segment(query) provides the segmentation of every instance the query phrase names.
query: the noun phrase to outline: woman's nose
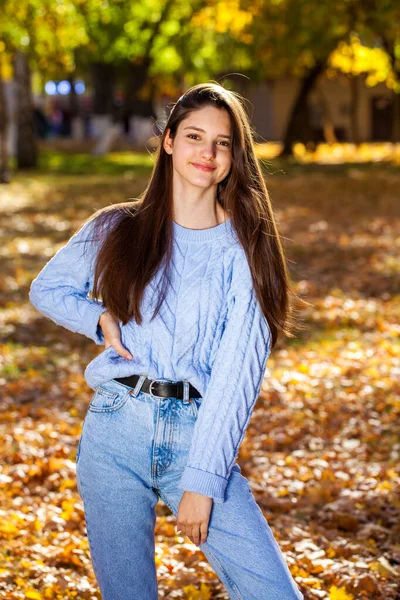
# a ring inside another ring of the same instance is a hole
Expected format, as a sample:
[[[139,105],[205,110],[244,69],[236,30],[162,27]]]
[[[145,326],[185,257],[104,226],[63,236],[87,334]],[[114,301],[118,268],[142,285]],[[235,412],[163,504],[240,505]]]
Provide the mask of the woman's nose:
[[[214,158],[215,154],[215,148],[214,144],[210,143],[204,145],[202,151],[202,156],[209,159],[212,158]]]

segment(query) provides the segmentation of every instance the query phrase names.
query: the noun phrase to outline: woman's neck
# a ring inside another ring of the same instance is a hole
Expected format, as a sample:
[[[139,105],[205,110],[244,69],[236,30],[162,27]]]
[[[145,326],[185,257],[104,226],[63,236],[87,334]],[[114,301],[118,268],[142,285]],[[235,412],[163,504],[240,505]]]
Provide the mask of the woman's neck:
[[[213,227],[222,224],[231,216],[229,212],[222,207],[220,203],[217,200],[213,209],[207,211],[203,210],[199,211],[190,210],[187,206],[181,207],[179,211],[174,207],[173,216],[173,220],[181,226],[192,229],[204,229]]]

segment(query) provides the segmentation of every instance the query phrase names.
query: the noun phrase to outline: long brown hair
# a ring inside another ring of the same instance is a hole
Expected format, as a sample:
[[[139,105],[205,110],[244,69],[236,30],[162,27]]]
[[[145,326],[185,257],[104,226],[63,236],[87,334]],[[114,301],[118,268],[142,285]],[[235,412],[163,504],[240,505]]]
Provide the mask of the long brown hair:
[[[110,312],[125,325],[133,317],[140,325],[142,321],[140,306],[145,288],[164,261],[161,289],[153,317],[157,314],[165,297],[168,284],[167,274],[173,247],[173,169],[172,156],[165,151],[163,143],[168,128],[173,139],[180,124],[190,112],[210,105],[227,111],[230,117],[232,129],[232,164],[230,172],[217,188],[217,201],[229,212],[239,240],[246,254],[252,276],[255,292],[262,311],[269,324],[272,335],[272,348],[277,341],[279,332],[289,337],[294,337],[292,331],[298,327],[293,321],[293,307],[290,296],[296,297],[291,287],[286,263],[270,199],[255,152],[251,126],[240,95],[214,82],[195,85],[187,90],[175,104],[168,117],[155,154],[156,160],[148,185],[138,199],[99,209],[92,217],[96,233],[105,226],[106,235],[97,256],[92,297],[101,300]]]

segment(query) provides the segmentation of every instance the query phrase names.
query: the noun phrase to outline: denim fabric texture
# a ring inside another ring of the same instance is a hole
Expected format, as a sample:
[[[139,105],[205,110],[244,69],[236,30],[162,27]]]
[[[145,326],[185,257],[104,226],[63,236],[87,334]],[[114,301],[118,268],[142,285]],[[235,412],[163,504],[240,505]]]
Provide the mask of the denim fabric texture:
[[[183,400],[155,397],[111,379],[97,388],[91,400],[84,420],[76,458],[78,491],[83,501],[92,562],[103,600],[157,600],[157,578],[155,560],[155,507],[160,497],[176,516],[183,492],[178,485],[186,465],[194,429],[202,399]],[[224,503],[213,503],[206,542],[199,545],[232,599],[239,600],[300,600],[304,598],[292,577],[284,557],[259,506],[256,502],[247,479],[241,474],[239,465],[235,461],[229,477]]]

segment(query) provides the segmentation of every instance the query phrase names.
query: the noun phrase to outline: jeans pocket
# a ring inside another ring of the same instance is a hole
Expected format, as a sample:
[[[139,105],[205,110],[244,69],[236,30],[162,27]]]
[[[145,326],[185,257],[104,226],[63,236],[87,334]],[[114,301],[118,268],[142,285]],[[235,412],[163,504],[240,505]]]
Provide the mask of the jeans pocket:
[[[190,404],[192,411],[193,416],[196,420],[197,419],[201,404],[201,400],[196,398],[193,398],[191,403]]]
[[[117,389],[112,386],[108,386],[104,384],[97,387],[87,409],[92,412],[114,412],[122,408],[129,398],[129,389]]]

